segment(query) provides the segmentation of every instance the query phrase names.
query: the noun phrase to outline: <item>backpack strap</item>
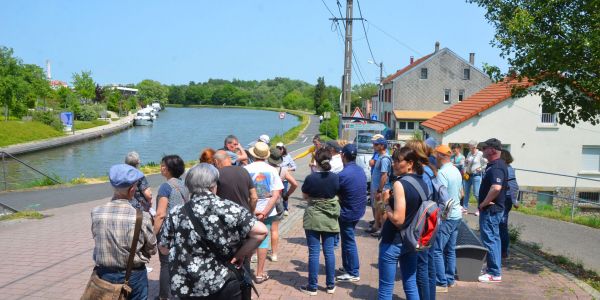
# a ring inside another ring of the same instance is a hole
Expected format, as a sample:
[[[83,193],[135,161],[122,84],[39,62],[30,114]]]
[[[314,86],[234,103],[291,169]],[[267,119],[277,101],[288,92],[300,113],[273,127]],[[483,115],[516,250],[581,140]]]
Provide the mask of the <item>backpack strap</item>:
[[[428,199],[425,192],[422,187],[421,185],[414,177],[410,176],[405,176],[400,179],[408,183],[416,189],[420,196],[422,201],[426,201]]]

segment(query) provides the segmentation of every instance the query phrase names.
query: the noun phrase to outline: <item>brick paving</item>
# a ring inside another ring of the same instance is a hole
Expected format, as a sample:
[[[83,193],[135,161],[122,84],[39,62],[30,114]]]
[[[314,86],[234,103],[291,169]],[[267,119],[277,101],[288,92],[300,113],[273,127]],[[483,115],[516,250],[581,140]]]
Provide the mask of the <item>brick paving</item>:
[[[92,269],[92,256],[93,242],[90,230],[90,209],[109,200],[105,199],[44,211],[49,217],[39,220],[23,220],[0,223],[0,299],[78,299],[81,295]],[[377,240],[363,233],[371,216],[369,210],[358,226],[358,241],[361,264],[361,281],[356,283],[338,283],[335,295],[327,295],[324,289],[324,260],[321,255],[320,287],[318,296],[310,297],[300,292],[297,287],[306,283],[308,254],[302,224],[303,202],[298,198],[291,198],[292,213],[281,223],[279,262],[267,261],[266,270],[272,278],[258,287],[262,299],[375,299],[378,285],[377,255],[378,251]],[[461,282],[447,294],[437,294],[440,299],[592,299],[589,295],[572,281],[524,255],[513,251],[513,255],[504,268],[504,282],[497,284],[488,284]],[[149,275],[149,299],[154,299],[158,291],[159,264],[156,255],[149,266],[155,269]],[[395,299],[404,299],[400,280],[395,287]],[[336,252],[336,266],[342,266],[338,248]]]

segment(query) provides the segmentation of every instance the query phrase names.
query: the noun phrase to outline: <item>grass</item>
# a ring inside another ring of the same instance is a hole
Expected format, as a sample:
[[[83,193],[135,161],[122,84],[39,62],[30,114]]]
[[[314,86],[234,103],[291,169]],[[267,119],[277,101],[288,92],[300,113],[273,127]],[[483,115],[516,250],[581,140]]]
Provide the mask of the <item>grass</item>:
[[[62,136],[65,134],[49,126],[39,122],[31,121],[26,122],[20,121],[0,121],[0,147],[40,140]]]
[[[37,179],[18,185],[18,188],[30,188],[48,186],[57,185],[62,183],[62,179],[58,176],[59,175],[53,174],[48,175],[54,179],[54,180],[50,178],[44,176],[44,177]],[[55,180],[59,182],[57,182],[53,181]]]
[[[0,221],[5,221],[19,219],[41,219],[45,216],[37,211],[31,210],[24,210],[26,211],[21,211],[11,214],[0,216]]]
[[[571,207],[564,207],[559,210],[555,208],[551,205],[538,205],[534,207],[528,207],[521,205],[516,211],[526,214],[544,217],[569,222],[571,222]],[[600,229],[600,217],[594,216],[577,215],[577,210],[573,219],[573,223],[575,223],[586,226],[594,228]]]
[[[74,122],[75,130],[80,130],[87,129],[99,126],[101,126],[109,124],[109,122],[108,121],[100,120],[95,120],[91,121],[76,121]]]

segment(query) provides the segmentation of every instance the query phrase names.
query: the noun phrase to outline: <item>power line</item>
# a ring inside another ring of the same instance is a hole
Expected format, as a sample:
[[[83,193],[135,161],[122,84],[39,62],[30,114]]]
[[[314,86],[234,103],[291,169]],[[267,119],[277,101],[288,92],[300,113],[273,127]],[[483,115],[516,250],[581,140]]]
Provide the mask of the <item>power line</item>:
[[[361,8],[359,0],[357,0],[357,3],[361,20],[362,25],[364,33],[365,33],[365,37],[370,54],[373,61],[373,63],[377,64],[377,60],[374,57],[371,47],[368,37],[367,31],[365,27],[365,21],[363,17]]]
[[[387,32],[370,21],[366,20],[364,21],[366,21],[371,25],[381,32],[389,37],[401,45],[420,56],[424,56],[420,52],[414,49],[407,44],[399,40],[399,39],[392,35]]]
[[[321,0],[324,5],[329,12],[334,18],[336,17],[329,7],[328,6],[324,0]]]
[[[365,84],[366,80],[365,82],[364,77],[361,70],[356,61],[357,60],[354,51],[352,51],[352,54],[354,59],[352,62],[352,67],[355,73],[356,73],[360,76],[357,77],[362,84]],[[344,38],[339,26],[336,21],[336,29],[339,35],[342,45],[344,45]]]

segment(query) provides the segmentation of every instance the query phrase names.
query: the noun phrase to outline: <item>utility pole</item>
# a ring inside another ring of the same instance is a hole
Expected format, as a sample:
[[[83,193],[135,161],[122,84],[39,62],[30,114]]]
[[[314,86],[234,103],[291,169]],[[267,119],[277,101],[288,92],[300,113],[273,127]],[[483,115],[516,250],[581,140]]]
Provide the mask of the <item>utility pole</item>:
[[[379,65],[380,71],[380,85],[384,84],[383,83],[383,64],[381,61]]]
[[[351,97],[351,89],[352,87],[351,82],[352,60],[352,29],[353,21],[352,16],[353,12],[353,0],[347,0],[346,14],[345,39],[345,49],[344,68],[344,72],[342,88],[343,93],[342,100],[343,105],[342,114],[345,116],[349,116],[351,112],[350,113]]]

